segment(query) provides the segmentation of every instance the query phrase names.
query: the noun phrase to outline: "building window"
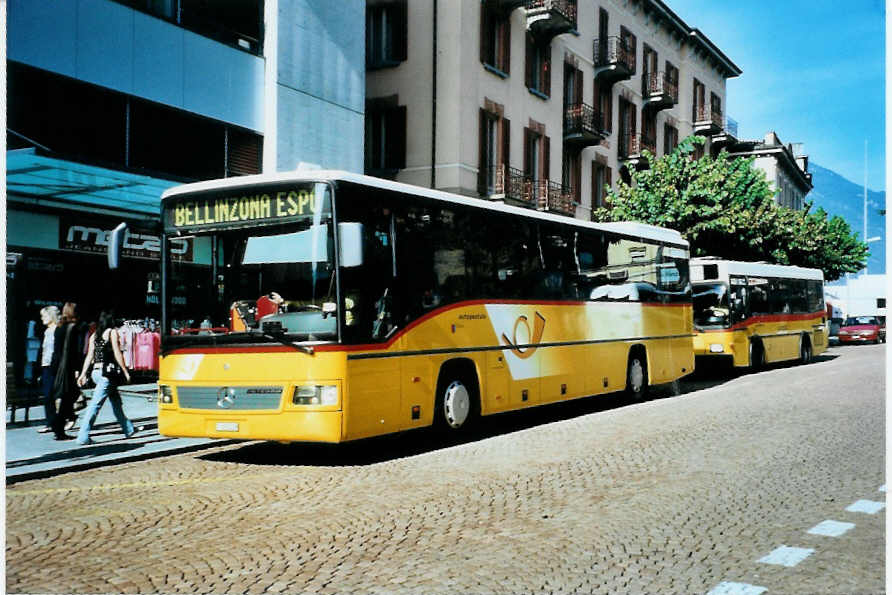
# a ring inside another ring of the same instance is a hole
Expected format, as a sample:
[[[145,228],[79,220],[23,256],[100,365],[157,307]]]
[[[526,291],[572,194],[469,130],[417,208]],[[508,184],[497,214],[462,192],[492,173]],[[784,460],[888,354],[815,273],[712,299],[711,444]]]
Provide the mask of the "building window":
[[[507,168],[510,164],[509,148],[510,144],[510,121],[499,114],[480,108],[479,113],[479,127],[478,193],[483,196],[490,196],[494,194],[505,194],[508,176]]]
[[[524,128],[524,174],[528,177],[534,180],[547,180],[549,176],[550,164],[550,139],[541,132],[530,128]]]
[[[652,74],[657,73],[658,67],[658,53],[646,44],[643,44],[643,51],[642,76],[642,93],[645,97],[649,94],[652,87],[650,78]]]
[[[679,72],[678,68],[668,61],[665,62],[665,82],[668,86],[668,92],[677,103],[678,97]]]
[[[647,149],[656,155],[656,148],[657,124],[656,122],[657,116],[656,112],[646,110],[642,110],[642,124],[641,147],[643,149]]]
[[[259,173],[262,150],[262,137],[255,133],[214,120],[15,63],[8,63],[9,104],[8,111],[9,148],[40,146],[61,157],[108,167],[135,170],[157,177],[190,180],[214,179],[234,175]]]
[[[876,301],[876,306],[878,309],[882,308],[886,308],[886,298],[877,298]]]
[[[607,187],[612,186],[612,170],[604,164],[596,162],[592,162],[592,210],[607,206],[606,202],[607,194]]]
[[[664,145],[663,149],[664,155],[670,154],[678,145],[678,130],[673,126],[667,123],[668,124],[664,124]]]
[[[262,55],[262,28],[264,7],[263,0],[218,1],[214,0],[112,0],[178,25],[184,28],[223,43],[258,55]]]
[[[710,99],[711,117],[714,122],[720,123],[722,119],[722,113],[721,98],[714,93],[710,93]]]
[[[581,171],[582,165],[581,152],[577,151],[573,153],[564,153],[562,172],[562,185],[569,188],[572,199],[575,203],[581,203],[581,197],[580,189],[581,185]]]
[[[620,37],[628,58],[628,63],[631,67],[632,74],[635,74],[637,67],[637,37],[624,27],[621,27],[620,32]]]
[[[366,112],[366,127],[365,170],[367,174],[388,178],[393,178],[398,170],[406,167],[406,127],[407,111],[406,106],[397,106],[395,97],[387,100],[373,100],[368,102]]]
[[[636,113],[634,104],[620,97],[619,104],[619,124],[618,153],[619,158],[624,158],[638,151],[636,140]]]
[[[526,85],[529,89],[542,96],[550,96],[551,80],[550,81],[551,61],[551,48],[550,44],[537,44],[532,37],[528,34],[526,42]]]
[[[481,3],[481,62],[506,75],[510,73],[510,37],[511,30],[509,17],[492,10],[488,4]]]
[[[692,117],[692,122],[698,122],[708,120],[708,116],[705,112],[705,86],[695,78],[693,81]]]
[[[609,134],[612,130],[612,89],[610,85],[600,85],[595,79],[594,88],[594,104],[597,108],[601,118],[601,124],[603,131]]]
[[[403,1],[368,6],[366,12],[366,63],[368,69],[376,69],[397,66],[407,59],[407,2]]]

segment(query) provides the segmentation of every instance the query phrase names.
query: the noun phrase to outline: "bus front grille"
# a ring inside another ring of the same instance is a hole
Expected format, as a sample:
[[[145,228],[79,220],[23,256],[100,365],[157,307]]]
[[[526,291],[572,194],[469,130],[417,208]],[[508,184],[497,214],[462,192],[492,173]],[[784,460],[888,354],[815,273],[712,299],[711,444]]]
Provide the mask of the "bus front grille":
[[[280,408],[283,386],[240,386],[236,387],[220,386],[212,387],[178,387],[177,394],[180,408],[189,409],[245,411],[243,410],[274,410]]]

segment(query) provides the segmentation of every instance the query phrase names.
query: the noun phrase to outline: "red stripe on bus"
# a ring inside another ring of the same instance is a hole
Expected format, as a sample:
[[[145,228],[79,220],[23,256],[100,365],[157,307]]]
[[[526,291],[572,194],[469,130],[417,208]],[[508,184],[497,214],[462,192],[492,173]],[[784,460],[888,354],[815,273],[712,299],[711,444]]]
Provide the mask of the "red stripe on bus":
[[[698,332],[710,333],[719,332],[725,332],[743,329],[755,324],[773,322],[800,321],[816,318],[825,314],[823,310],[812,313],[796,314],[757,315],[735,324],[727,328],[719,329],[704,329]]]
[[[564,301],[510,300],[469,300],[452,304],[438,308],[416,319],[403,329],[398,332],[385,343],[348,345],[332,344],[313,346],[315,352],[337,352],[378,351],[387,350],[400,338],[416,327],[427,321],[448,311],[469,306],[488,305],[524,305],[547,306],[576,306],[592,304],[607,305],[626,305],[635,304],[648,307],[678,307],[691,306],[689,302],[662,303],[658,302],[603,302],[581,301],[576,302]],[[241,346],[193,347],[179,349],[173,346],[170,350],[182,354],[207,353],[235,353],[242,352],[246,353],[267,352],[275,353],[295,351],[293,347],[282,345],[254,346],[253,347]]]

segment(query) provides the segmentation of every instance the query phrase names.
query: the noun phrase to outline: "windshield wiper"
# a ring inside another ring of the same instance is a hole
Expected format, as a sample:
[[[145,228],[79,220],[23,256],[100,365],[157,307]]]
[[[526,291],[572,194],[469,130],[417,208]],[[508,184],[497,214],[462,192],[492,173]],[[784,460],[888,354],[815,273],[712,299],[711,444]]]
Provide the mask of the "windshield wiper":
[[[260,330],[259,334],[263,336],[274,340],[284,345],[289,346],[309,355],[314,355],[315,351],[313,347],[299,344],[288,340],[285,336],[285,332],[275,332]]]

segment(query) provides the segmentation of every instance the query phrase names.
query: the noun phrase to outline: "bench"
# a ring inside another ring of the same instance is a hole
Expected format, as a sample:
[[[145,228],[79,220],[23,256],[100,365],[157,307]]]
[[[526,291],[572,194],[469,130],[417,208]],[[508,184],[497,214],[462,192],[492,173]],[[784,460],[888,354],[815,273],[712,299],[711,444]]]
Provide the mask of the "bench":
[[[9,423],[15,423],[15,417],[16,409],[24,409],[24,422],[29,423],[29,407],[43,405],[43,398],[36,386],[27,386],[19,388],[17,385],[13,363],[7,361],[6,390],[6,406],[10,411],[10,418]]]

